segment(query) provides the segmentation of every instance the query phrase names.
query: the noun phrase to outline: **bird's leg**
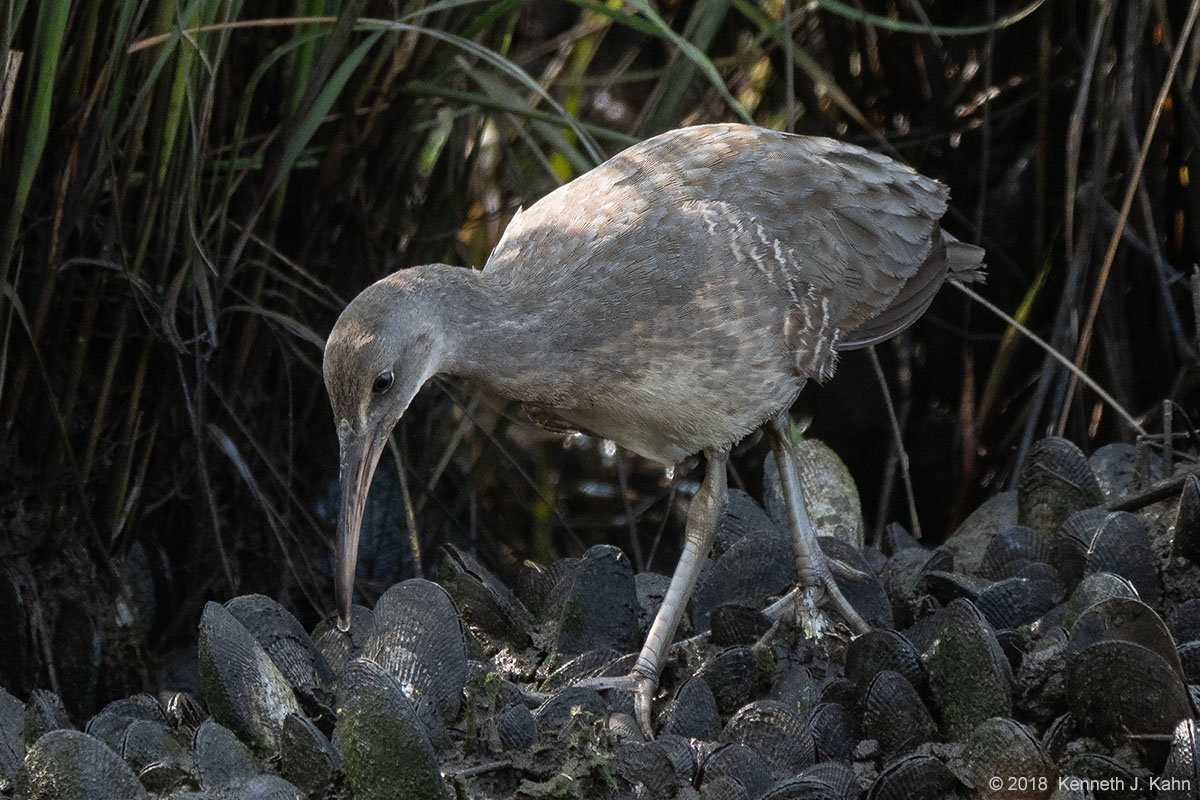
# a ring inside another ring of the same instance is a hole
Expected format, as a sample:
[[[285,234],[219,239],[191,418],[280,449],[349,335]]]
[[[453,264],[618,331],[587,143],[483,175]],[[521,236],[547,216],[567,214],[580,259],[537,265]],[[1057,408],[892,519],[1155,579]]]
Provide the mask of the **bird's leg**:
[[[647,740],[653,738],[651,706],[663,660],[670,647],[703,564],[709,552],[722,515],[727,486],[726,471],[727,451],[706,451],[706,473],[701,486],[691,502],[687,518],[684,547],[665,596],[630,675],[616,680],[602,678],[583,681],[578,684],[602,689],[627,688],[633,691],[636,718]]]
[[[635,708],[638,721],[648,739],[653,737],[651,718],[651,704],[662,660],[671,643],[705,559],[710,551],[723,510],[727,487],[726,466],[728,454],[724,451],[706,451],[706,473],[701,486],[691,502],[687,516],[684,548],[661,606],[652,625],[633,671],[639,679],[635,691]]]
[[[871,629],[849,603],[838,587],[832,575],[829,563],[818,542],[815,531],[808,516],[794,456],[786,412],[778,417],[771,419],[763,426],[775,457],[794,544],[799,583],[798,601],[801,623],[809,635],[818,635],[823,627],[817,606],[823,599],[838,612],[859,635]]]

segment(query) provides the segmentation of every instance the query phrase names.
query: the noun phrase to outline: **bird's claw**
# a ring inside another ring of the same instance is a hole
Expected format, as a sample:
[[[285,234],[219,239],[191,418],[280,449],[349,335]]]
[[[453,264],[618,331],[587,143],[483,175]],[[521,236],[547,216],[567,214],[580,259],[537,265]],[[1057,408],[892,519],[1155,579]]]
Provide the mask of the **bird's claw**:
[[[636,671],[629,676],[634,681],[633,694],[635,713],[635,718],[646,740],[650,741],[654,739],[651,710],[653,697],[657,687],[657,678],[639,674]]]
[[[827,564],[829,572],[838,577],[845,579],[865,581],[872,580],[873,576],[837,559],[827,558]]]
[[[657,688],[657,678],[643,674],[636,669],[627,675],[586,679],[578,682],[577,686],[599,690],[616,690],[629,691],[633,694],[635,717],[639,728],[647,742],[654,739],[652,720],[652,701]]]

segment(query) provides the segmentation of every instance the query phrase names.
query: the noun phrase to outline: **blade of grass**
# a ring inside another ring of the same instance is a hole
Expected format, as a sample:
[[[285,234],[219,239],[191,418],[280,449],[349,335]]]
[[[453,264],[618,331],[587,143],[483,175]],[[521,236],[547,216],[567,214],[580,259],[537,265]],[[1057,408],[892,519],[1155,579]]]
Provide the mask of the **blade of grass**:
[[[448,101],[476,106],[481,109],[489,109],[510,114],[519,118],[561,126],[562,117],[554,113],[532,108],[518,98],[511,102],[494,96],[459,90],[417,79],[406,84],[404,91],[408,95],[438,97]],[[623,147],[635,144],[639,139],[624,133],[594,124],[580,121],[578,125],[595,139],[607,141]]]
[[[751,0],[731,0],[735,9],[758,27],[760,32],[774,41],[780,46],[790,48],[795,64],[807,74],[812,82],[821,90],[828,93],[833,102],[865,130],[872,133],[887,149],[892,150],[891,145],[867,121],[865,117],[848,95],[838,85],[835,79],[822,68],[813,57],[798,46],[792,39],[790,31],[786,31],[766,14]]]
[[[745,109],[730,92],[727,85],[706,54],[692,43],[675,32],[649,4],[646,0],[630,0],[631,4],[635,7],[650,21],[659,37],[671,43],[683,53],[705,76],[726,102],[730,109],[745,123],[753,125],[753,120]]]
[[[0,251],[0,288],[8,284],[8,273],[26,203],[44,151],[49,133],[56,74],[65,37],[66,27],[71,4],[66,2],[45,2],[39,4],[35,48],[32,55],[36,66],[29,71],[26,85],[28,97],[32,97],[26,129],[23,133],[23,145],[16,185],[3,237],[3,247]]]
[[[678,110],[699,66],[691,59],[674,60],[648,99],[647,104],[653,111],[642,129],[642,133],[653,134],[665,131],[677,125],[679,119]],[[727,17],[730,0],[701,0],[694,5],[686,23],[684,36],[698,52],[707,52]]]
[[[1040,347],[1054,360],[1060,364],[1096,393],[1107,404],[1136,432],[1143,436],[1148,435],[1142,425],[1104,389],[1100,385],[1066,357],[1024,325],[966,285],[956,280],[948,281],[972,299],[1002,319]]]
[[[881,29],[903,33],[928,34],[947,37],[980,35],[1010,27],[1031,16],[1046,0],[1036,0],[1008,15],[998,17],[995,22],[969,26],[953,26],[933,25],[926,22],[908,22],[868,12],[860,8],[854,8],[836,0],[815,0],[817,6],[829,12],[853,21],[869,24]]]
[[[187,81],[195,58],[196,50],[190,45],[178,49],[174,71],[167,95],[167,108],[162,128],[158,166],[155,177],[157,186],[161,187],[164,183],[174,150],[179,141],[179,132],[182,126],[186,97]],[[193,0],[192,4],[181,11],[177,23],[180,30],[186,30],[203,22],[201,14],[204,9],[203,0]]]

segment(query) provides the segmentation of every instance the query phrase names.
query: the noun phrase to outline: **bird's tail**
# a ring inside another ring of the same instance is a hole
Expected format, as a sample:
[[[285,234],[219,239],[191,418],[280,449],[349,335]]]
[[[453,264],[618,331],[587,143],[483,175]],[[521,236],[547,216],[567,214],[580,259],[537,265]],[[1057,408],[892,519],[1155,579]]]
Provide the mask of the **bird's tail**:
[[[984,249],[978,246],[962,242],[949,234],[943,231],[942,236],[945,243],[948,272],[947,277],[968,283],[973,282],[984,282],[986,278],[986,266],[983,261],[985,254]]]

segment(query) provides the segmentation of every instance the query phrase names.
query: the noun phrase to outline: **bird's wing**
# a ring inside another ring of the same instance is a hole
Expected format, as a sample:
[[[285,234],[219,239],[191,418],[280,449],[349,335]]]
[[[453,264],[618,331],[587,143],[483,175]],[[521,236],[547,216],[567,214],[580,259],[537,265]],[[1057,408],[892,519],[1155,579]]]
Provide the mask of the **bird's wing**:
[[[824,356],[802,350],[810,342],[824,350],[861,346],[897,333],[922,314],[952,264],[938,221],[947,209],[948,188],[885,156],[831,139],[792,135],[749,126],[722,124],[697,126],[663,134],[629,148],[519,213],[511,222],[484,270],[500,275],[519,269],[523,283],[534,277],[548,285],[608,273],[616,281],[629,263],[668,262],[673,253],[695,252],[695,237],[704,237],[716,255],[744,262],[744,270],[762,272],[794,302],[793,316],[788,325],[789,344],[796,348],[796,365],[821,362]]]

